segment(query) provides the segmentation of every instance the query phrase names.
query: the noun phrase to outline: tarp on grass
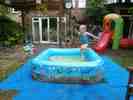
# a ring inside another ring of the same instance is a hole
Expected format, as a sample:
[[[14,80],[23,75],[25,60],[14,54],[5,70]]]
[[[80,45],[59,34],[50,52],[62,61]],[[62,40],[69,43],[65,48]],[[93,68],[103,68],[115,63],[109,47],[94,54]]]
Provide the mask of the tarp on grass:
[[[128,72],[123,68],[119,65],[115,63],[110,59],[108,57],[102,56],[103,59],[105,63],[104,65],[105,73],[105,82],[101,83],[93,84],[85,84],[87,85],[79,84],[65,84],[47,83],[41,82],[33,80],[32,81],[31,74],[31,65],[30,60],[19,69],[6,80],[2,82],[0,82],[0,89],[17,89],[18,91],[18,95],[13,98],[13,100],[123,100],[125,99],[126,89],[128,78]]]

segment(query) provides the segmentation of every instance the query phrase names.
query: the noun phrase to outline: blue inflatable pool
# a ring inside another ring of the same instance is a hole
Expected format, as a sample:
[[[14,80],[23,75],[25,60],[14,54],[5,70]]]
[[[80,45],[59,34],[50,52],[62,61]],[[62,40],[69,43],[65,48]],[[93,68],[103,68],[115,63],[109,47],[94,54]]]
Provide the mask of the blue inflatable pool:
[[[99,81],[104,78],[102,77],[104,76],[103,74],[104,70],[102,66],[103,66],[103,62],[102,58],[95,53],[92,49],[88,49],[83,52],[85,59],[86,60],[81,59],[80,56],[80,50],[79,48],[67,49],[63,49],[51,48],[46,50],[45,50],[32,60],[32,75],[33,79],[50,82],[57,82],[78,83],[95,82]]]

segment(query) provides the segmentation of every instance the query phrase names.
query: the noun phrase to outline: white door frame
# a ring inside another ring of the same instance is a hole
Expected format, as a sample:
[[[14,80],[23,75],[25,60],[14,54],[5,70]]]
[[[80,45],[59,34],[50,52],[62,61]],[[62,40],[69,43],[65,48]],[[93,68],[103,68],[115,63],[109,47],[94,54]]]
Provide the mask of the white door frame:
[[[33,42],[35,43],[39,43],[39,39],[38,41],[36,41],[36,37],[35,36],[37,35],[34,35],[38,33],[35,33],[35,29],[34,24],[34,23],[38,23],[39,25],[39,19],[37,18],[38,20],[35,21],[34,19],[37,17],[35,17],[33,18],[32,19],[32,34]],[[39,33],[40,35],[40,27],[39,30],[38,35]]]
[[[38,43],[45,43],[58,44],[59,42],[59,17],[33,17],[32,20],[32,30],[33,38],[33,42]],[[57,33],[56,31],[57,38],[57,42],[51,42],[50,39],[50,18],[56,18],[57,20]],[[42,19],[47,19],[47,26],[48,24],[47,29],[48,37],[48,41],[44,41],[42,38]],[[35,22],[38,22],[39,24],[39,38],[41,38],[37,41],[35,41],[35,33],[36,35],[34,25]],[[34,18],[38,18],[38,21],[34,21]]]

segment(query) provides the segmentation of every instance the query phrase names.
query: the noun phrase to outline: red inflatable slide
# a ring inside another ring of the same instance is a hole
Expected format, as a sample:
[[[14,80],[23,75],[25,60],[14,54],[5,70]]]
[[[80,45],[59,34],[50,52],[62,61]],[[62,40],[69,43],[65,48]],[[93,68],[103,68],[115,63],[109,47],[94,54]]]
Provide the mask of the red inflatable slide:
[[[133,39],[123,38],[122,38],[120,42],[120,47],[124,48],[133,47]]]
[[[104,52],[106,49],[112,37],[112,33],[110,32],[102,32],[99,40],[93,48],[95,51],[100,52]]]

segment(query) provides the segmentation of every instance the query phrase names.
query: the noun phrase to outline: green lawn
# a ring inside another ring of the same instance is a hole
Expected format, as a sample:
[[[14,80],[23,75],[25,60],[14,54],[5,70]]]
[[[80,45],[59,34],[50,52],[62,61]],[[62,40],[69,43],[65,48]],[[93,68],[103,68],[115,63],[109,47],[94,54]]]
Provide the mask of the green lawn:
[[[132,66],[133,66],[133,49],[126,49],[112,50],[111,49],[107,51],[106,54],[110,57],[111,57],[113,61],[125,67]]]
[[[17,95],[18,93],[18,91],[14,89],[15,90],[0,90],[0,100],[13,100],[13,97]]]
[[[10,49],[4,50],[6,49],[0,49],[0,81],[4,80],[6,78],[15,71],[16,71],[16,69],[20,67],[21,63],[16,57],[15,54],[14,50]]]

